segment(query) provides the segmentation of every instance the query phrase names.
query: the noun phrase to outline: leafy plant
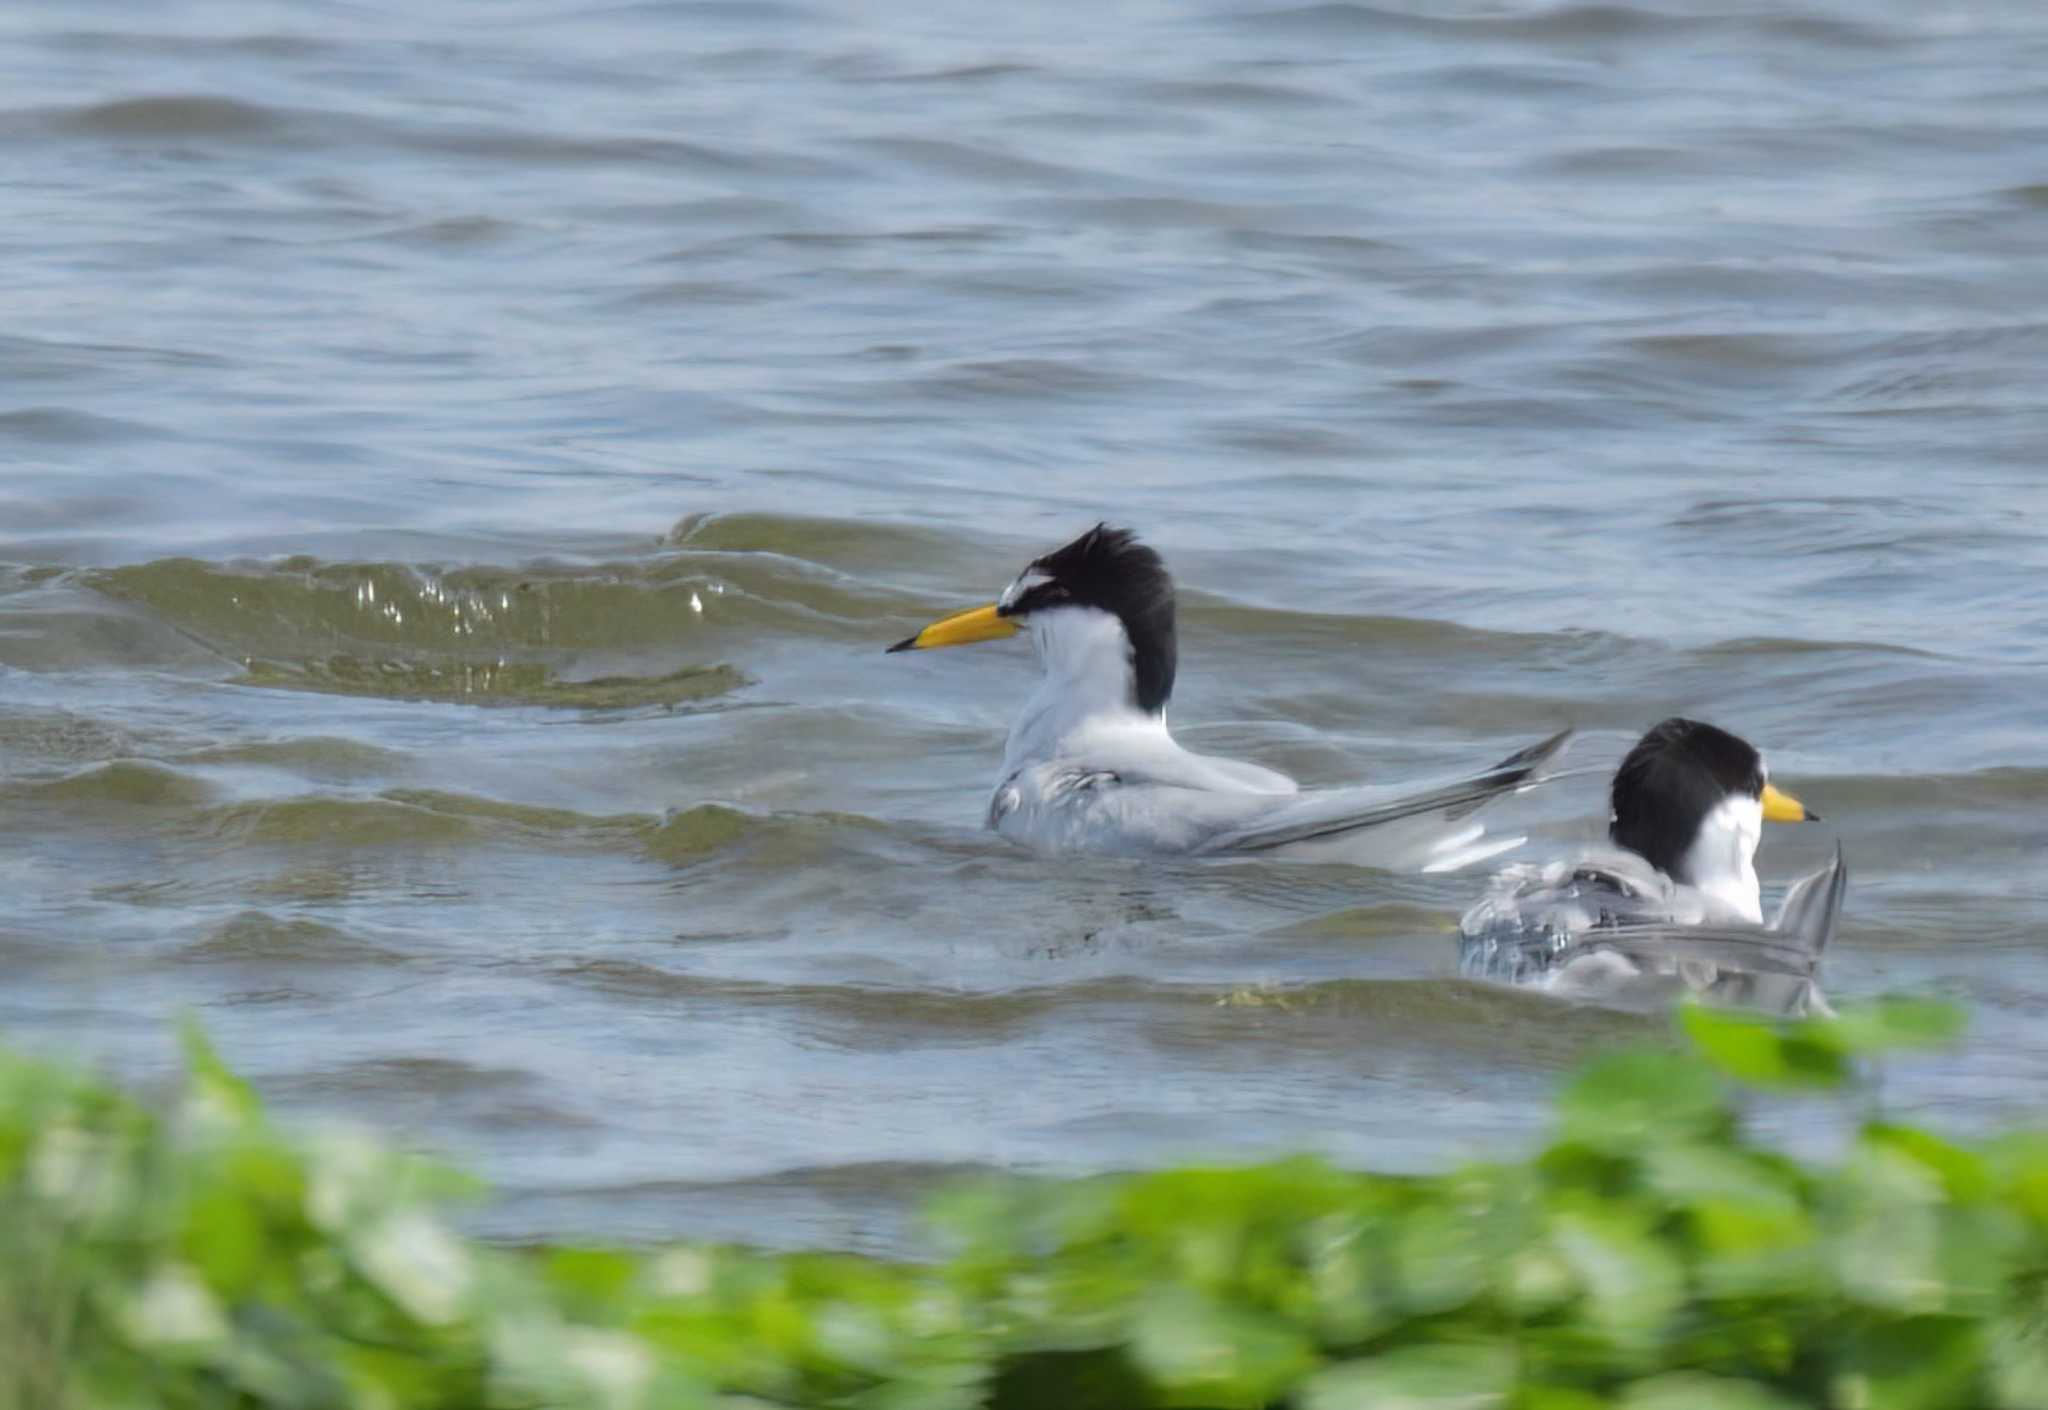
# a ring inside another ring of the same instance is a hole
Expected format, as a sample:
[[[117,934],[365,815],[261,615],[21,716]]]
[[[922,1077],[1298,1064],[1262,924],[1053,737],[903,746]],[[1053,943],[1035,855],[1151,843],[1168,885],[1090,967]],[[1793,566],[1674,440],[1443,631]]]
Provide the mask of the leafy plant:
[[[842,1406],[889,1410],[953,1407],[1500,1407],[1504,1410],[1928,1410],[2048,1408],[2048,1136],[2018,1133],[1970,1146],[1881,1119],[1866,1120],[1834,1167],[1807,1166],[1746,1137],[1739,1112],[1746,1087],[1839,1089],[1888,1048],[1948,1040],[1960,1020],[1940,1006],[1896,1002],[1790,1026],[1694,1008],[1679,1015],[1686,1047],[1613,1053],[1593,1061],[1559,1093],[1555,1138],[1534,1157],[1414,1178],[1339,1171],[1317,1161],[960,1188],[933,1210],[944,1261],[914,1266],[833,1254],[771,1255],[731,1247],[501,1249],[456,1237],[435,1210],[477,1192],[467,1179],[354,1136],[292,1140],[268,1124],[253,1093],[190,1032],[184,1098],[158,1113],[75,1071],[0,1054],[0,1407]]]

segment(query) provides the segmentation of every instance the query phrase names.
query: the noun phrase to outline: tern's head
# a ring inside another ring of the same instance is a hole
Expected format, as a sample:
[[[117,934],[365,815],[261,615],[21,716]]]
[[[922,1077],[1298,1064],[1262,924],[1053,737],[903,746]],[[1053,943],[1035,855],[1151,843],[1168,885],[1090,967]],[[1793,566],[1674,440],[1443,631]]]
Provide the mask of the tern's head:
[[[1150,714],[1162,711],[1173,689],[1177,660],[1173,583],[1159,555],[1127,530],[1100,523],[1066,545],[1031,562],[995,603],[945,618],[889,648],[890,652],[958,645],[1004,637],[1029,628],[1047,671],[1073,675],[1119,667],[1128,680],[1131,704]]]
[[[1610,838],[1617,845],[1634,852],[1677,881],[1712,891],[1747,890],[1749,910],[1757,907],[1754,863],[1763,821],[1798,822],[1818,818],[1800,802],[1771,785],[1763,756],[1748,742],[1713,725],[1672,717],[1651,728],[1623,759],[1612,784]]]

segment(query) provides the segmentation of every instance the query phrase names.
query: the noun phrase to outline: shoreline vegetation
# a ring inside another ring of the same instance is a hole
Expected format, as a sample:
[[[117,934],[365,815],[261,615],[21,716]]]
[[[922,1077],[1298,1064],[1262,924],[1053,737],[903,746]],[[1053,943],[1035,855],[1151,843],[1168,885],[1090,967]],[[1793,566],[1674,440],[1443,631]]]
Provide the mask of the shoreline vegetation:
[[[934,1203],[930,1264],[716,1246],[508,1248],[461,1237],[439,1211],[482,1192],[468,1178],[355,1135],[284,1133],[192,1028],[183,1096],[157,1111],[78,1068],[0,1055],[0,1407],[771,1407],[1290,1407],[1294,1410],[1780,1410],[2023,1410],[2048,1406],[2048,1135],[2024,1130],[1964,1144],[1868,1115],[1832,1162],[1804,1164],[1747,1135],[1741,1110],[1756,1089],[1814,1089],[1856,1102],[1859,1076],[1894,1048],[1947,1042],[1962,1020],[1943,1005],[1898,999],[1789,1025],[1697,1007],[1679,1010],[1674,1042],[1599,1055],[1560,1087],[1549,1141],[1531,1157],[1412,1177],[1342,1171],[1315,1160],[1055,1181],[967,1184]]]

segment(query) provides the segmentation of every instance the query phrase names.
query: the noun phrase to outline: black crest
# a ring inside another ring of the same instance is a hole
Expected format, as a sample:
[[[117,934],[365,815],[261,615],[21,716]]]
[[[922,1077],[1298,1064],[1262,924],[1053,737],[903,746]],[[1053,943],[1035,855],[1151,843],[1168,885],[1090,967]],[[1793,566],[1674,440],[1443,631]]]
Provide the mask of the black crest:
[[[1683,882],[1679,871],[1705,817],[1731,795],[1761,796],[1766,780],[1761,754],[1746,740],[1709,724],[1673,717],[1651,728],[1623,759],[1612,784],[1610,838],[1617,845],[1639,854],[1660,870]]]
[[[1178,664],[1173,583],[1158,552],[1139,542],[1132,531],[1100,523],[1066,545],[1035,560],[1029,567],[1046,577],[1003,609],[1008,616],[1067,605],[1090,606],[1118,616],[1131,643],[1136,706],[1153,714],[1163,710],[1171,694]]]

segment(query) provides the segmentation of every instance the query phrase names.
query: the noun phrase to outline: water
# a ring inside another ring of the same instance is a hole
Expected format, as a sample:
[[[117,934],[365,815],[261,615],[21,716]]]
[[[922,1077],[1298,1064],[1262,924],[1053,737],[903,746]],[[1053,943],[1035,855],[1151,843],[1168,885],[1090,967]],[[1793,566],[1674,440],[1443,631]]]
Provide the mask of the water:
[[[1323,782],[1420,774],[1495,756],[1572,721],[1596,771],[1652,720],[1682,709],[1744,732],[1828,825],[1773,831],[1763,868],[1779,884],[1845,841],[1854,877],[1829,991],[1946,993],[1975,1006],[1967,1044],[1887,1076],[1887,1105],[1952,1129],[2040,1116],[2048,1052],[2044,358],[2048,358],[2048,18],[2037,5],[1595,4],[876,7],[848,3],[86,5],[46,0],[0,14],[0,259],[0,961],[0,1029],[12,1043],[89,1056],[146,1087],[170,1078],[175,1015],[190,1011],[291,1120],[366,1119],[480,1168],[501,1190],[488,1231],[905,1248],[907,1209],[937,1181],[992,1165],[1069,1172],[1317,1148],[1358,1164],[1413,1168],[1524,1145],[1559,1070],[1659,1024],[1459,982],[1450,928],[1483,877],[1394,878],[1339,868],[1041,863],[977,831],[1005,726],[1030,670],[1022,646],[885,658],[881,648],[1104,515],[1142,528],[1183,581],[1182,735]],[[1602,781],[1584,776],[1497,814],[1555,849],[1597,830]]]

